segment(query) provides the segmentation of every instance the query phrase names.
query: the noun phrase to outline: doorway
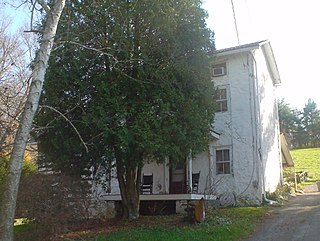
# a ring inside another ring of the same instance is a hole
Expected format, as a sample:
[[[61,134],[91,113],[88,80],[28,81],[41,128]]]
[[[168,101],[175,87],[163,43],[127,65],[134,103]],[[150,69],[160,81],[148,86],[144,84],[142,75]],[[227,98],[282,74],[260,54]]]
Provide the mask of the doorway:
[[[172,194],[183,194],[187,193],[186,176],[186,164],[183,160],[183,162],[179,162],[176,166],[170,168],[170,178],[169,193]]]

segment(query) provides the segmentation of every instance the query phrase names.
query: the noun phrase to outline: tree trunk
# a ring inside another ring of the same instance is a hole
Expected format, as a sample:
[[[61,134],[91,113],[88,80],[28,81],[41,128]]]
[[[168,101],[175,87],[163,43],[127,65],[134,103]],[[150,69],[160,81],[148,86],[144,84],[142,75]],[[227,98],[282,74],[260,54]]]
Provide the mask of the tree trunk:
[[[15,211],[18,189],[21,173],[23,159],[26,146],[34,117],[38,107],[46,70],[49,58],[52,48],[56,31],[61,14],[65,4],[65,0],[57,0],[52,8],[53,9],[46,8],[48,16],[45,23],[42,39],[39,51],[36,57],[32,74],[32,81],[30,89],[17,132],[15,137],[13,149],[11,154],[7,176],[4,185],[4,192],[1,197],[0,216],[0,241],[13,241],[13,227]]]
[[[122,201],[123,211],[123,216],[124,218],[128,218],[130,220],[135,220],[139,218],[140,195],[140,183],[141,169],[139,168],[129,168],[131,169],[127,169],[123,174],[120,169],[119,171],[118,169],[118,180],[119,182]]]

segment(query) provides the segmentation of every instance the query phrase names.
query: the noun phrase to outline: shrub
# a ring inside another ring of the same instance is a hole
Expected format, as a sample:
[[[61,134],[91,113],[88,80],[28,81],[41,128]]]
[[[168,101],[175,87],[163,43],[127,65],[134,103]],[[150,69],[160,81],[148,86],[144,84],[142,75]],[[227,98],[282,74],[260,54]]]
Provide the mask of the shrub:
[[[0,186],[2,187],[6,173],[7,173],[8,163],[8,158],[1,156],[0,157]]]
[[[22,174],[21,172],[22,177],[29,175],[36,172],[37,171],[37,167],[36,163],[32,160],[25,160],[23,161],[22,170]],[[7,156],[5,157],[0,155],[0,185],[2,185],[4,181],[5,176],[7,172],[9,160],[9,157]]]
[[[282,186],[278,186],[275,192],[271,193],[267,193],[266,197],[271,200],[277,201],[277,202],[281,204],[282,203],[289,198],[291,192],[291,188],[290,185],[284,185]]]
[[[89,211],[90,199],[88,195],[88,183],[82,181],[78,178],[67,176],[60,174],[51,174],[35,173],[37,174],[27,175],[22,178],[19,189],[16,215],[17,219],[22,217],[32,221],[36,227],[33,239],[36,240],[36,237],[40,237],[46,234],[57,234],[65,232],[69,228],[78,223],[76,222],[87,220],[89,216]]]

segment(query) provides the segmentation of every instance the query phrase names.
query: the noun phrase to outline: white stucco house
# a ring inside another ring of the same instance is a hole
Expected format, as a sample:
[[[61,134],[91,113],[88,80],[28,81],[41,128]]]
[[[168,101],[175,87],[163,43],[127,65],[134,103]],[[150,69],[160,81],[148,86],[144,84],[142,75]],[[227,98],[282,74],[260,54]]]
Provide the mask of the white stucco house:
[[[278,113],[275,89],[281,82],[275,58],[269,41],[260,41],[254,43],[218,50],[213,53],[212,70],[212,85],[217,89],[215,98],[217,103],[218,109],[215,115],[214,129],[208,151],[193,158],[186,158],[185,162],[175,168],[169,168],[168,163],[160,164],[152,163],[145,165],[142,171],[143,175],[152,175],[152,191],[144,193],[140,196],[141,201],[160,200],[171,200],[177,202],[184,200],[191,200],[203,198],[208,199],[218,199],[222,204],[226,204],[235,202],[242,203],[258,204],[262,202],[266,192],[274,192],[282,180],[282,165],[280,136],[278,122]],[[108,201],[121,201],[117,180],[111,180],[109,190],[110,192],[103,195],[104,199]],[[196,173],[200,173],[199,180],[191,180],[196,178]],[[198,184],[197,188],[191,183]]]

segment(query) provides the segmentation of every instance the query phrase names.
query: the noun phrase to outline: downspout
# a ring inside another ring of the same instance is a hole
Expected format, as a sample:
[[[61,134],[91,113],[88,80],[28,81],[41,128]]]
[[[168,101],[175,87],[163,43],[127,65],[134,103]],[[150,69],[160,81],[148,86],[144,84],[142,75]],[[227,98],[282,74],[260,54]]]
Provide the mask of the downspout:
[[[258,95],[258,82],[257,84],[258,78],[257,63],[253,53],[251,52],[250,51],[254,64],[253,69],[254,73],[253,90],[253,96],[255,124],[255,129],[254,127],[255,133],[255,155],[257,162],[258,160],[259,165],[257,165],[257,169],[259,167],[257,175],[258,181],[258,183],[261,183],[261,189],[263,202],[266,199],[265,194],[264,166],[263,161],[261,157],[261,150],[260,152],[261,146],[261,135],[258,139],[259,129],[258,125],[260,125],[260,108],[258,104],[257,105],[258,99],[257,101]],[[262,172],[262,177],[261,175]]]
[[[279,122],[279,116],[278,105],[279,104],[275,103],[276,111],[277,125],[278,137],[278,141],[279,157],[280,174],[280,182],[281,186],[282,186],[284,182],[283,179],[283,172],[282,157],[282,153],[281,140],[281,136]]]
[[[259,179],[261,179],[261,183],[262,199],[263,202],[268,204],[271,205],[277,204],[277,202],[266,198],[265,183],[265,170],[263,161],[261,155],[261,150],[262,136],[260,135],[258,123],[260,125],[261,123],[260,106],[257,102],[256,98],[258,98],[258,82],[257,84],[258,78],[257,63],[253,53],[251,51],[252,58],[254,62],[254,73],[255,77],[253,82],[254,96],[253,95],[254,103],[254,110],[256,111],[255,115],[256,119],[255,125],[256,137],[256,153],[260,168],[257,176],[259,182]],[[258,133],[260,137],[258,139]]]

